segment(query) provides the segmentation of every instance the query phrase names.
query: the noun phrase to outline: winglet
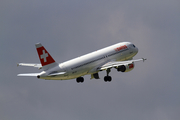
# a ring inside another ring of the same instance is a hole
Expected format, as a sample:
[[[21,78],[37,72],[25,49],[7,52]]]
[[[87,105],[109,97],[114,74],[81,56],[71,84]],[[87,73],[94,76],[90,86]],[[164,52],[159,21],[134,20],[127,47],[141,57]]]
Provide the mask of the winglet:
[[[146,58],[142,58],[144,63],[145,60],[148,60]]]

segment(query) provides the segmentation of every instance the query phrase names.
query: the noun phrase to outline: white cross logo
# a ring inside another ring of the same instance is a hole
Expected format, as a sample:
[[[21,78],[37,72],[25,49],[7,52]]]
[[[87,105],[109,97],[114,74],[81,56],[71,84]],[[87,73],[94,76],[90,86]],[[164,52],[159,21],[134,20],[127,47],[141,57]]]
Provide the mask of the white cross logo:
[[[47,59],[46,58],[48,57],[48,53],[45,53],[45,50],[41,51],[44,53],[41,55],[41,59],[44,59],[44,62],[47,62]]]

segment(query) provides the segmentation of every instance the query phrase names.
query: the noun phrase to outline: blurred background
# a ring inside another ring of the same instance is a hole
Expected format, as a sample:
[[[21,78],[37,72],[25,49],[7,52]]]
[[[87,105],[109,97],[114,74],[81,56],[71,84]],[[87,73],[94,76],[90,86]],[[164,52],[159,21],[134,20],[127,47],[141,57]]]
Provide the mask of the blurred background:
[[[107,120],[111,119],[116,120],[176,120],[180,118],[180,76],[179,71],[180,47],[180,0],[136,0],[90,0],[33,0],[29,1],[19,0],[1,0],[0,3],[0,67],[0,120],[44,120],[54,119],[71,120]],[[135,69],[127,73],[117,72],[114,68],[110,74],[113,78],[112,82],[108,83],[104,82],[105,71],[100,72],[100,80],[90,80],[90,75],[85,76],[85,82],[82,84],[77,84],[75,79],[64,81],[54,81],[40,80],[35,77],[16,77],[20,73],[35,73],[40,71],[35,68],[29,67],[17,67],[16,64],[20,62],[31,63],[39,63],[38,56],[34,44],[40,42],[43,44],[56,61],[60,63],[88,53],[124,41],[128,41],[133,43],[138,47],[139,53],[133,58],[136,59],[143,57],[149,59],[144,62],[136,62]]]

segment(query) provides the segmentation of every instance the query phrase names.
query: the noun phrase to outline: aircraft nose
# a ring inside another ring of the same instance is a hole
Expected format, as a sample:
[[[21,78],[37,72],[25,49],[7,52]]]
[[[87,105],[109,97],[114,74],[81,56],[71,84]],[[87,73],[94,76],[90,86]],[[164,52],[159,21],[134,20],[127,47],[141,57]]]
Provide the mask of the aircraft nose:
[[[138,48],[136,46],[135,50],[137,54],[138,52]]]
[[[138,52],[138,48],[136,46],[133,50],[136,55]]]

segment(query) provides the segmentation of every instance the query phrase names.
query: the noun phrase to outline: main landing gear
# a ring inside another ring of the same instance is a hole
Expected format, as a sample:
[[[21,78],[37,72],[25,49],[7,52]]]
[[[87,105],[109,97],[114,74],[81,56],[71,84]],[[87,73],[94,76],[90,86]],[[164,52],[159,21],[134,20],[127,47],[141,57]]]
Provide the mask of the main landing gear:
[[[111,70],[109,69],[107,69],[106,72],[107,72],[107,76],[104,77],[104,81],[107,82],[111,82],[112,78],[113,77],[109,76],[109,74]]]
[[[111,73],[111,69],[107,69],[106,72],[107,72],[107,76],[104,77],[104,81],[107,82],[111,82],[112,81],[112,77],[110,76],[109,75],[110,71]],[[84,82],[84,78],[83,77],[79,77],[77,78],[76,79],[77,83],[83,83]],[[99,79],[99,76],[98,77]]]
[[[79,77],[77,78],[76,79],[77,83],[83,83],[84,82],[84,78],[83,77]]]

